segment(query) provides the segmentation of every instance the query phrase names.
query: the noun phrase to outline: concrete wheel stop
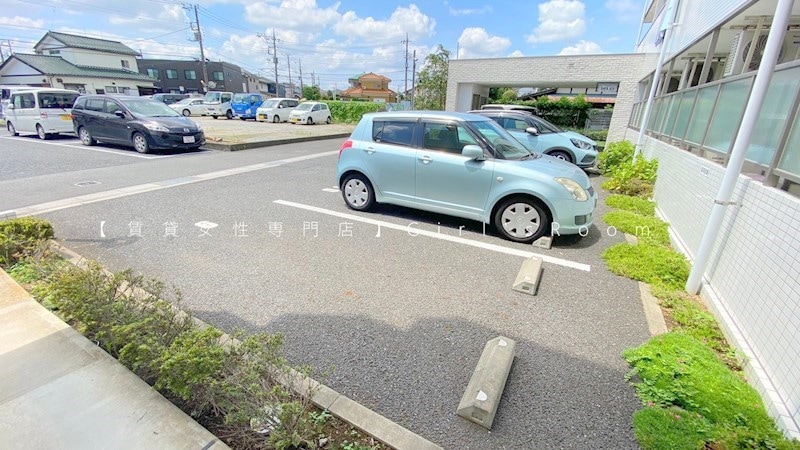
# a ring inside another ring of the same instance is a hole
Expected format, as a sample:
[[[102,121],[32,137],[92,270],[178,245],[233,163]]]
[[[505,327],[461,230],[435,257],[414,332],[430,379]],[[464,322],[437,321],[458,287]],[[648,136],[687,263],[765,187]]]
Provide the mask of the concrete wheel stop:
[[[486,343],[485,347],[458,407],[456,414],[487,429],[491,429],[515,354],[516,341],[503,336],[499,336]]]

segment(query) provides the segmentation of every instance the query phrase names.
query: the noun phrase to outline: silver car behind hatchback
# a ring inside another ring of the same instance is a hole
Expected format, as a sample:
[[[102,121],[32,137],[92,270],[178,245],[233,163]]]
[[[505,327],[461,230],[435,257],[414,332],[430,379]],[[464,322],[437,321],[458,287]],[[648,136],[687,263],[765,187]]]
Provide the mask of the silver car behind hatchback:
[[[389,203],[493,224],[500,234],[511,241],[529,243],[550,232],[555,235],[583,233],[591,225],[597,197],[586,174],[576,166],[549,156],[531,153],[498,124],[488,118],[473,114],[410,111],[366,114],[340,149],[337,171],[337,181],[347,207],[361,211],[369,210],[376,203]]]

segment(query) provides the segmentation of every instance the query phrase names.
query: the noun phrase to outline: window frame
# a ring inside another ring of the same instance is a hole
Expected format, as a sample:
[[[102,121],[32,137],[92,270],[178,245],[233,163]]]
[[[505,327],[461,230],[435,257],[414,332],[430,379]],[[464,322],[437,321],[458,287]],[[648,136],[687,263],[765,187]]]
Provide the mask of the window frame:
[[[171,80],[175,80],[179,79],[179,74],[177,69],[164,69],[165,73],[165,78]],[[173,77],[170,76],[173,72],[175,76]]]
[[[415,119],[389,118],[383,118],[372,121],[372,127],[370,137],[371,141],[377,144],[391,145],[406,148],[415,149],[420,147],[419,143],[420,139],[419,134],[419,121]],[[409,142],[407,143],[388,141],[381,139],[376,141],[376,123],[381,123],[381,134],[386,123],[392,123],[411,124],[411,137]]]

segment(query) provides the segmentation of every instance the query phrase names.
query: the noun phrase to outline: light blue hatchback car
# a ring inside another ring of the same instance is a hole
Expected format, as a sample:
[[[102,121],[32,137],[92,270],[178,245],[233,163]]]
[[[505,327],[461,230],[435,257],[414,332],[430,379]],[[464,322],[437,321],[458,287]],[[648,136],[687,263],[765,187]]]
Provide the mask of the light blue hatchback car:
[[[408,111],[366,114],[340,148],[337,170],[337,182],[347,207],[360,211],[368,210],[377,203],[389,203],[493,224],[502,236],[512,241],[529,243],[550,232],[554,235],[583,233],[591,225],[597,197],[586,174],[577,166],[549,156],[530,152],[497,123],[486,117],[474,114]]]

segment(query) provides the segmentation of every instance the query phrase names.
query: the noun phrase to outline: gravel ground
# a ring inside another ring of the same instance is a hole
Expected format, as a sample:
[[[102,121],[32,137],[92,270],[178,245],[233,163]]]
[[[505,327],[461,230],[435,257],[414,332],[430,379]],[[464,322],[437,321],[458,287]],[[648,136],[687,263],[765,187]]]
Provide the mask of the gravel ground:
[[[224,118],[213,119],[209,117],[194,116],[190,118],[202,125],[209,141],[225,143],[234,143],[255,142],[276,139],[297,138],[302,137],[334,135],[353,132],[354,124],[330,124],[297,125],[286,123],[276,123],[258,122],[251,120],[243,121],[239,119],[228,120]]]
[[[635,282],[609,274],[599,257],[603,249],[622,240],[622,236],[609,237],[599,219],[585,239],[559,238],[546,254],[592,265],[590,273],[546,263],[538,296],[516,293],[510,289],[522,261],[520,257],[386,229],[376,238],[376,226],[353,222],[353,237],[338,237],[341,219],[273,203],[281,199],[398,224],[418,223],[416,227],[457,236],[459,225],[466,225],[463,237],[512,248],[532,249],[481,233],[480,224],[402,208],[381,207],[374,213],[355,213],[346,209],[338,193],[322,191],[333,186],[335,156],[48,213],[65,245],[116,270],[132,267],[183,289],[187,303],[200,318],[228,330],[283,332],[286,336],[286,352],[291,361],[333,371],[324,381],[335,389],[448,449],[588,448],[607,449],[638,448],[632,433],[632,414],[640,405],[624,378],[627,368],[619,353],[648,339],[648,331]],[[516,340],[518,352],[491,433],[454,414],[486,341],[501,333]],[[206,219],[221,225],[203,238],[192,224]],[[302,236],[303,222],[319,222],[319,237]],[[164,238],[164,223],[171,220],[179,224],[178,238]],[[143,237],[128,237],[129,221],[143,221]],[[247,237],[233,235],[236,222],[248,223]],[[269,222],[282,222],[281,237],[269,234]],[[272,128],[275,124],[238,122],[237,126]],[[105,239],[99,237],[98,223],[106,220]],[[606,209],[600,204],[597,217]]]

